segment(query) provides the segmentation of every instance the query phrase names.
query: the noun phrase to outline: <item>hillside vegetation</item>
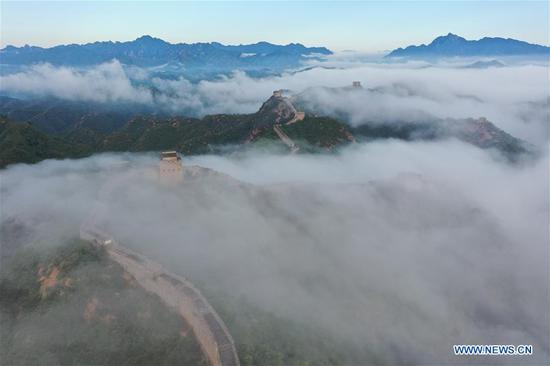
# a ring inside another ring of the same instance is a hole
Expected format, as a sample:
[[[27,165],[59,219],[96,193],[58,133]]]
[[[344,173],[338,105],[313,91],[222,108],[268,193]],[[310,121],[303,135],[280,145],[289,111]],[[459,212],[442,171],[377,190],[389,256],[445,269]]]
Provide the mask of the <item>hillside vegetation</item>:
[[[107,259],[105,253],[85,242],[74,240],[53,249],[23,248],[2,270],[0,281],[0,357],[3,365],[76,365],[207,365],[189,327],[179,315],[169,310],[155,297],[145,292],[116,264]]]
[[[18,162],[27,163],[35,163],[45,159],[58,158],[71,158],[82,157],[90,154],[92,150],[89,146],[76,142],[72,143],[55,136],[51,136],[44,133],[27,123],[18,123],[6,120],[4,117],[0,116],[0,168],[9,164]]]
[[[355,127],[345,122],[345,117],[320,115],[314,110],[307,110],[304,119],[296,119],[297,111],[292,103],[301,104],[300,98],[289,99],[273,94],[255,114],[226,114],[208,115],[202,118],[163,115],[137,110],[131,112],[129,105],[117,112],[101,106],[96,113],[91,110],[91,106],[77,103],[56,104],[50,109],[47,102],[36,102],[0,97],[0,113],[5,113],[0,119],[0,168],[15,163],[32,163],[51,158],[71,158],[84,156],[99,152],[120,151],[142,152],[147,151],[177,150],[186,155],[216,153],[224,150],[254,146],[287,149],[273,129],[276,124],[299,148],[300,153],[334,151],[353,142],[366,142],[379,139],[426,140],[430,141],[455,138],[483,149],[493,149],[499,151],[510,161],[514,161],[523,155],[533,153],[533,147],[501,130],[485,119],[439,120],[387,123],[365,123]]]

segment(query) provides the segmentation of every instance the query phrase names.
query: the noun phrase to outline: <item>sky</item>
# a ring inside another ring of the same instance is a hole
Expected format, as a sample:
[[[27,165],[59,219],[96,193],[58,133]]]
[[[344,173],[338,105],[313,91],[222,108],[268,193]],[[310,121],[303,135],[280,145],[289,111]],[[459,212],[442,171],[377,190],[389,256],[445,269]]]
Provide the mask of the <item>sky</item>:
[[[468,39],[477,39],[487,36],[508,37],[545,45],[549,45],[549,5],[547,1],[383,1],[330,2],[326,1],[252,1],[236,2],[182,1],[176,2],[118,1],[81,2],[72,1],[1,1],[1,23],[0,46],[28,44],[46,47],[60,44],[93,42],[106,40],[125,41],[147,34],[175,43],[209,42],[214,41],[229,44],[250,43],[265,41],[282,44],[297,42],[310,46],[325,46],[335,51],[352,50],[367,52],[384,51],[411,44],[429,43],[434,37],[452,32]]]

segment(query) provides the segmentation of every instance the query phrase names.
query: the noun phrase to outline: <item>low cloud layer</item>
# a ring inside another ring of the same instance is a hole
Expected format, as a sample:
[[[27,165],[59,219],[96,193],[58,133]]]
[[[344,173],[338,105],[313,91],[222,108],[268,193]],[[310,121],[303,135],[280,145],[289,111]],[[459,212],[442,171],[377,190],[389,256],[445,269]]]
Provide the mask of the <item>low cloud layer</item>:
[[[42,64],[30,67],[19,73],[5,75],[1,77],[0,82],[3,91],[33,96],[50,96],[70,100],[117,103],[121,102],[152,103],[151,94],[148,90],[134,86],[119,62],[113,62],[81,71],[67,67],[56,67],[49,64]]]
[[[311,90],[307,99],[312,105],[320,106],[323,113],[330,114],[344,110],[349,116],[349,122],[356,125],[368,122],[386,122],[430,115],[441,118],[463,118],[484,116],[509,133],[540,146],[546,144],[550,135],[550,106],[549,67],[542,65],[519,65],[500,68],[480,69],[459,68],[446,64],[435,67],[416,63],[394,64],[343,62],[336,58],[315,66],[321,67],[299,72],[261,78],[252,78],[238,71],[229,76],[192,83],[183,77],[161,78],[157,69],[144,69],[123,66],[117,61],[84,70],[46,65],[33,66],[18,72],[0,76],[1,94],[38,97],[49,96],[71,100],[117,103],[137,103],[177,114],[200,115],[218,113],[254,113],[275,89],[287,89],[294,93],[317,87],[340,87],[350,85],[353,80],[362,81],[364,88],[375,88],[375,92],[354,93]]]
[[[3,171],[2,198],[3,219],[16,220],[34,228],[35,240],[56,242],[52,239],[77,235],[79,225],[95,209],[101,210],[102,220],[112,235],[199,284],[212,293],[241,298],[281,317],[318,326],[357,350],[366,350],[391,364],[475,364],[502,363],[543,364],[549,362],[549,235],[548,156],[528,166],[510,166],[496,161],[483,151],[458,142],[432,143],[387,142],[353,146],[336,155],[276,155],[254,151],[234,156],[200,156],[183,159],[185,164],[206,167],[225,174],[205,174],[174,188],[157,182],[156,155],[100,155],[76,161],[47,161],[31,166],[17,164]],[[534,344],[535,356],[522,358],[458,358],[452,355],[452,344]]]

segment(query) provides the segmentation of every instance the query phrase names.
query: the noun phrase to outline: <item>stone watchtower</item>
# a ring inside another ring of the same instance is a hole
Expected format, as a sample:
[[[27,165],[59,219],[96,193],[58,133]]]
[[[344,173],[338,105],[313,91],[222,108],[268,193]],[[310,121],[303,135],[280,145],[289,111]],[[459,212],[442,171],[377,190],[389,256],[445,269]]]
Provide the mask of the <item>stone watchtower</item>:
[[[183,166],[181,158],[176,151],[167,151],[161,153],[161,159],[159,163],[159,178],[162,182],[171,183],[178,183],[183,181]]]
[[[279,98],[283,96],[283,91],[281,90],[277,90],[273,91],[273,97],[277,97]]]
[[[352,87],[355,88],[359,89],[362,88],[361,83],[360,81],[353,81],[352,83]]]

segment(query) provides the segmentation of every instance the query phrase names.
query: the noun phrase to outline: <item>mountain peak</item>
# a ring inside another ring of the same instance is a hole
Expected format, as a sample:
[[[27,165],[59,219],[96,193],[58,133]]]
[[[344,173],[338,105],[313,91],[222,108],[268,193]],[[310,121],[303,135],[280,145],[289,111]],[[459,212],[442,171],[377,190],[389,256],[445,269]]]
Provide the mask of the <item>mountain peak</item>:
[[[159,38],[153,37],[149,35],[144,35],[140,37],[139,37],[134,40],[134,42],[145,43],[168,43],[163,40]]]
[[[296,117],[297,112],[295,108],[288,98],[284,97],[283,90],[276,90],[268,100],[264,102],[255,117],[257,128],[261,128],[275,124],[282,124],[291,120]]]
[[[433,40],[430,45],[444,44],[453,43],[463,42],[467,40],[466,39],[457,35],[452,33],[448,33],[447,35],[438,37]]]

